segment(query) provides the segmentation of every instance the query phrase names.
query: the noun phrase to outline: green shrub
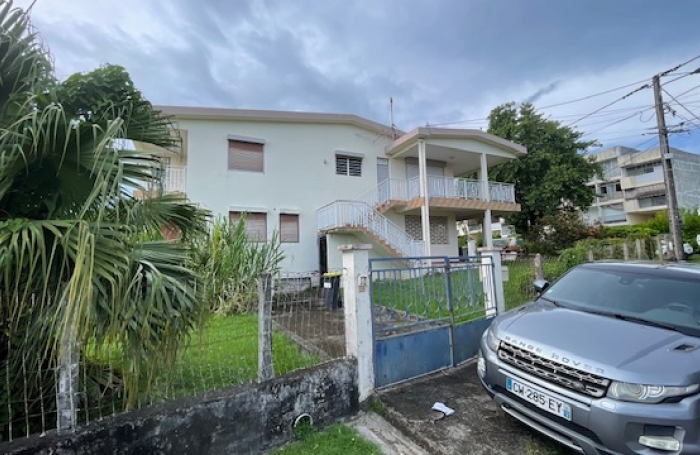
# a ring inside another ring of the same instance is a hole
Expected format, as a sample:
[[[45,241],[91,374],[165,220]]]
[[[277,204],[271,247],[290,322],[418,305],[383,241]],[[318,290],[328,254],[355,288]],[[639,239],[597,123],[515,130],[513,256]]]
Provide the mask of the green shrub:
[[[204,279],[204,295],[213,312],[222,314],[245,313],[254,310],[257,306],[257,278],[264,273],[275,274],[279,272],[280,264],[284,257],[276,231],[268,242],[253,242],[247,237],[245,229],[245,219],[243,215],[237,223],[233,223],[227,218],[221,217],[215,220],[209,233],[193,240],[193,256],[194,266]]]

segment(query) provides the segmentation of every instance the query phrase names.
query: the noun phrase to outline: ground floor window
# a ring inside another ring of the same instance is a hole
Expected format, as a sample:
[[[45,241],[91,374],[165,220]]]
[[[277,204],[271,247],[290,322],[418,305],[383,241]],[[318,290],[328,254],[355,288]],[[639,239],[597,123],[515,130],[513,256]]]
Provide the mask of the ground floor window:
[[[283,243],[299,243],[299,215],[295,214],[280,214],[280,241]]]
[[[267,242],[267,214],[265,213],[264,213],[229,211],[229,219],[234,223],[238,223],[242,215],[245,215],[245,226],[246,234],[251,241],[258,242]]]

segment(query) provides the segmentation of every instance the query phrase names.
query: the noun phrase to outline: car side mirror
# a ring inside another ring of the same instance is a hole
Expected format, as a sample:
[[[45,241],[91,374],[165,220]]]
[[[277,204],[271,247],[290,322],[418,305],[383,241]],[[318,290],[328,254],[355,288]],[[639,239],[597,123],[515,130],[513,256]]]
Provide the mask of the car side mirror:
[[[535,290],[538,295],[542,293],[550,286],[550,282],[544,279],[537,279],[539,280],[535,280],[533,285]]]

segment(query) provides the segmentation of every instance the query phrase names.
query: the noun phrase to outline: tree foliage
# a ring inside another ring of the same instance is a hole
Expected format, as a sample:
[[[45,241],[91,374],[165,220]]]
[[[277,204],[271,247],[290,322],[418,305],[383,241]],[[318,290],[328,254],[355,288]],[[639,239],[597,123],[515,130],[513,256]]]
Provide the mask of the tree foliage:
[[[55,79],[50,57],[30,25],[28,15],[5,0],[0,5],[0,205],[0,360],[13,371],[24,370],[24,378],[37,377],[36,387],[53,392],[51,372],[55,365],[60,340],[70,330],[86,356],[89,347],[94,362],[98,352],[110,352],[112,363],[121,364],[123,384],[118,389],[127,406],[136,403],[138,391],[156,364],[170,361],[202,315],[203,306],[196,292],[200,277],[186,266],[191,253],[186,242],[163,241],[159,231],[164,224],[178,227],[184,238],[205,231],[207,213],[178,196],[157,195],[147,200],[134,199],[132,191],[161,186],[160,159],[137,144],[168,147],[176,143],[169,118],[151,107],[134,85],[125,69],[108,65],[86,74],[77,74],[60,83]],[[7,384],[4,394],[23,386],[21,374],[15,383]],[[103,383],[101,394],[116,393]]]
[[[603,234],[602,226],[589,226],[583,219],[580,213],[576,211],[559,211],[554,214],[544,216],[536,227],[531,233],[531,241],[527,245],[527,249],[529,253],[540,253],[548,255],[557,254],[565,249],[573,247],[578,241],[591,238],[600,238]]]
[[[582,139],[583,134],[556,121],[546,119],[530,104],[523,104],[518,108],[512,102],[495,108],[490,112],[488,132],[527,147],[527,154],[516,159],[500,165],[490,171],[490,179],[516,184],[516,201],[521,204],[521,212],[509,217],[508,222],[514,225],[519,232],[526,236],[536,232],[544,217],[553,215],[560,210],[586,209],[590,206],[595,195],[593,188],[585,185],[599,171],[599,167],[585,156],[584,151],[596,142]]]

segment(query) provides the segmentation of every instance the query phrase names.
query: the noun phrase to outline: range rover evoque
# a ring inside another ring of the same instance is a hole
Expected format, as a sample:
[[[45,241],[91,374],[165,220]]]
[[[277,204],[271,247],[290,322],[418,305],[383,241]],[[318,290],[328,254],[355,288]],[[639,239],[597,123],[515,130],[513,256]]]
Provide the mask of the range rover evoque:
[[[682,263],[592,263],[575,267],[551,285],[544,280],[534,283],[539,296],[534,301],[496,317],[482,338],[477,366],[478,373],[485,390],[507,414],[578,452],[590,455],[619,454],[700,454],[700,267]]]

